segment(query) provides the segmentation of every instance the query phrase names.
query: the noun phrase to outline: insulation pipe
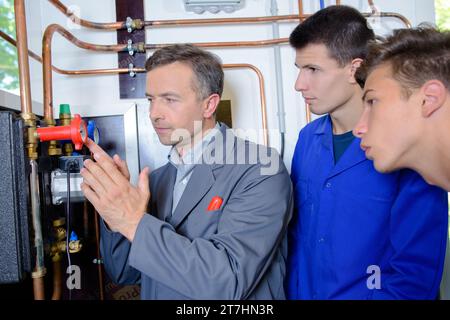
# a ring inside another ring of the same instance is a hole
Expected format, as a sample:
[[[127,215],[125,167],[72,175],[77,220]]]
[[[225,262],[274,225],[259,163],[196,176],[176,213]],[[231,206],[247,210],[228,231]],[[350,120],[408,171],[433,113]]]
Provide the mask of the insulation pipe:
[[[34,160],[30,160],[31,171],[30,176],[31,211],[32,220],[34,232],[34,246],[36,250],[36,258],[35,267],[32,273],[34,296],[35,300],[45,300],[44,287],[44,277],[46,273],[44,262],[44,250],[42,232],[41,224],[40,201],[39,190],[38,173],[37,162]]]
[[[277,98],[277,112],[279,127],[280,132],[282,141],[281,142],[281,149],[280,153],[283,158],[284,155],[284,144],[286,128],[285,121],[285,114],[286,116],[284,105],[283,79],[282,76],[281,51],[279,46],[274,47],[275,68],[276,76]],[[273,22],[272,27],[273,32],[273,36],[275,39],[280,38],[279,26],[277,22]],[[274,16],[278,14],[278,9],[277,0],[271,0],[271,14]]]

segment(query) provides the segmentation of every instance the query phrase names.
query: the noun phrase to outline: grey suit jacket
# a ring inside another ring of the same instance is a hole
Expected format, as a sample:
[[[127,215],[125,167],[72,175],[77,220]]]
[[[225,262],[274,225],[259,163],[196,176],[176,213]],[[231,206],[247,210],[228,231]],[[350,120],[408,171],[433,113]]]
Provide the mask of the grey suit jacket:
[[[276,151],[238,138],[224,132],[229,128],[222,124],[220,131],[225,138],[222,146],[211,148],[202,155],[206,163],[196,165],[185,190],[172,216],[172,195],[176,172],[175,167],[169,163],[151,173],[150,180],[151,199],[148,212],[141,220],[132,243],[120,234],[112,232],[102,223],[101,250],[106,271],[113,281],[122,284],[141,283],[141,299],[285,299],[283,286],[287,251],[286,228],[292,213],[292,188],[290,178],[282,161]],[[215,195],[223,199],[221,207],[213,212],[206,209]],[[258,151],[256,156],[249,150]],[[273,165],[272,170],[263,170],[268,168]],[[269,166],[268,155],[272,161]],[[217,159],[211,165],[211,159]]]

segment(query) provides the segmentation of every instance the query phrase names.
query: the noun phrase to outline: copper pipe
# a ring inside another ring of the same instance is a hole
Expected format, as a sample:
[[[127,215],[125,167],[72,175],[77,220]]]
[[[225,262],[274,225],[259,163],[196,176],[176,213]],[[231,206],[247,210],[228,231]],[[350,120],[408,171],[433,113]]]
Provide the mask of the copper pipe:
[[[199,19],[162,20],[145,21],[141,24],[146,27],[149,26],[155,27],[164,26],[197,25],[207,25],[230,24],[255,23],[260,23],[278,21],[291,21],[299,19],[297,15],[284,15],[280,16],[253,17],[237,18]],[[125,21],[106,23],[98,23],[82,19],[76,16],[63,4],[58,0],[47,0],[75,23],[88,28],[116,30],[127,28]]]
[[[373,15],[378,14],[378,11],[375,5],[373,0],[368,0],[368,4],[372,12]]]
[[[51,299],[52,300],[60,300],[62,295],[62,277],[61,264],[61,260],[59,259],[53,261],[53,293]]]
[[[94,210],[94,218],[95,230],[96,242],[97,256],[97,260],[101,260],[100,247],[100,234],[99,223],[98,214],[96,210]],[[99,284],[99,288],[100,300],[104,300],[103,278],[103,276],[102,264],[97,262],[98,269]]]
[[[213,48],[234,47],[257,47],[274,45],[279,44],[284,44],[289,42],[289,38],[282,38],[278,39],[264,40],[255,41],[251,41],[229,42],[212,42],[196,43],[192,43],[193,45],[204,48],[210,48],[215,47]],[[168,46],[173,44],[146,44],[144,49],[152,50]]]
[[[85,70],[77,70],[73,71],[60,69],[52,65],[52,70],[60,74],[69,75],[81,75],[104,74],[110,74],[125,73],[134,72],[136,73],[141,72],[145,72],[145,69],[141,68],[134,68],[128,69],[124,68],[118,69],[107,69]],[[12,45],[16,47],[17,43],[15,39],[12,38],[7,34],[0,30],[0,36]],[[29,56],[41,63],[43,62],[41,57],[37,54],[31,50],[28,51]]]
[[[52,24],[46,28],[43,38],[42,54],[43,66],[44,97],[44,117],[48,123],[53,122],[53,100],[52,85],[52,73],[51,69],[52,63],[51,50],[52,38],[56,31],[72,43],[79,47],[87,50],[100,51],[112,51],[114,52],[127,51],[127,44],[109,45],[100,45],[88,43],[80,40],[62,27],[56,24]]]
[[[299,12],[298,14],[298,18],[300,22],[301,23],[304,19],[304,15],[303,2],[302,0],[298,0],[298,8]]]
[[[142,73],[146,71],[144,68],[130,68],[132,69],[124,68],[119,68],[103,69],[71,70],[65,70],[54,67],[55,71],[61,74],[68,75],[107,75],[120,74],[129,73],[130,71],[136,73]]]
[[[336,5],[341,5],[341,1],[340,0],[336,0]]]
[[[44,278],[42,277],[38,277],[40,278],[33,278],[33,287],[34,299],[37,300],[45,300],[44,287]]]
[[[252,70],[257,74],[259,82],[260,92],[261,109],[262,117],[262,124],[264,135],[264,144],[268,145],[267,117],[266,106],[266,101],[264,83],[264,79],[262,74],[260,70],[256,67],[250,64],[225,64],[221,66],[225,69],[242,68],[248,68]],[[131,70],[124,68],[117,69],[108,69],[86,70],[75,70],[71,71],[58,69],[62,74],[73,75],[83,75],[106,74],[112,74],[127,73]],[[133,71],[137,73],[146,72],[146,70],[142,68],[134,68]]]
[[[32,112],[32,103],[31,92],[30,75],[28,55],[27,30],[24,0],[15,0],[14,5],[16,29],[17,47],[18,58],[19,74],[20,90],[21,108],[21,112],[26,114]]]
[[[0,36],[12,45],[16,47],[17,47],[17,43],[15,39],[12,38],[7,34],[0,30]],[[32,58],[41,63],[42,63],[42,58],[37,54],[31,50],[29,48],[28,53],[28,55]],[[60,73],[61,70],[53,66],[52,65],[53,70]]]
[[[249,64],[223,64],[222,67],[226,69],[249,68],[255,72],[257,76],[259,81],[261,108],[262,123],[263,133],[264,145],[268,146],[269,141],[268,140],[267,120],[266,103],[265,91],[264,82],[264,78],[260,70],[256,66]]]
[[[122,29],[126,28],[126,22],[100,23],[93,22],[79,18],[70,10],[63,4],[57,0],[47,0],[52,4],[65,15],[72,20],[72,22],[77,24],[88,28],[99,29],[115,30]]]
[[[412,26],[411,22],[405,17],[402,15],[397,13],[387,12],[376,12],[376,17],[382,17],[380,18],[387,17],[396,18],[402,21],[406,28],[411,28]],[[374,17],[373,13],[363,13],[363,16],[367,18]]]
[[[0,30],[0,37],[1,37],[7,41],[7,42],[16,47],[17,47],[17,43],[15,39],[11,38],[9,35]],[[28,50],[28,55],[38,61],[42,63],[42,59],[37,54],[30,50]]]
[[[128,69],[124,68],[118,69],[107,69],[85,70],[77,70],[73,71],[65,70],[60,69],[52,65],[52,70],[60,74],[69,75],[81,75],[104,74],[110,74],[125,73],[134,72],[136,73],[141,72],[145,72],[145,69],[141,68],[136,68]],[[0,36],[13,46],[17,46],[16,40],[12,38],[7,34],[0,30]],[[37,54],[31,50],[28,51],[29,56],[42,64],[42,58]]]
[[[164,26],[197,25],[209,25],[232,24],[257,23],[271,22],[278,21],[294,21],[299,19],[299,15],[282,15],[278,16],[251,17],[237,18],[225,18],[203,19],[192,19],[170,20],[164,20],[146,21],[144,22],[145,26],[150,26],[154,27],[160,26]],[[305,15],[307,16],[302,16],[303,19],[310,15]]]

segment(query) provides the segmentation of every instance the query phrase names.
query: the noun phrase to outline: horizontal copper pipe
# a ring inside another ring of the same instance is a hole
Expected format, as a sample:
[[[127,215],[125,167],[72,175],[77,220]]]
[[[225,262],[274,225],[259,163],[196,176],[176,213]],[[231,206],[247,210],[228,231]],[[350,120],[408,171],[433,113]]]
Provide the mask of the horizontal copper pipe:
[[[60,34],[72,43],[79,47],[87,50],[100,51],[110,51],[114,52],[127,51],[127,44],[111,45],[98,45],[85,42],[78,39],[68,31],[59,25],[55,24],[51,24],[45,30],[42,42],[43,42],[42,49],[44,95],[44,117],[48,124],[53,122],[53,101],[52,82],[52,69],[51,71],[52,64],[51,47],[53,36],[56,32]]]
[[[145,72],[145,69],[136,68],[128,69],[125,68],[121,69],[105,69],[83,70],[75,70],[73,71],[60,69],[52,65],[52,70],[60,74],[69,75],[82,75],[105,74],[110,74],[125,73],[134,72],[136,73],[141,72]],[[0,30],[0,36],[12,45],[16,47],[17,45],[16,41],[7,34]],[[41,63],[43,62],[41,57],[37,54],[31,50],[28,51],[29,56]]]
[[[193,43],[193,45],[204,48],[212,48],[235,47],[257,47],[274,45],[279,44],[284,44],[289,42],[289,38],[282,38],[278,39],[264,40],[255,41],[251,41],[229,42],[213,42],[197,43]],[[144,49],[152,50],[168,46],[173,44],[146,44]]]
[[[259,82],[260,92],[261,109],[262,117],[262,124],[264,135],[264,144],[268,145],[267,115],[266,100],[265,94],[264,79],[262,74],[260,70],[256,67],[250,64],[225,64],[221,66],[225,69],[248,68],[252,70],[257,74]],[[129,73],[130,69],[125,68],[109,69],[78,70],[64,70],[54,67],[59,73],[67,75],[85,75],[114,74]],[[134,68],[130,70],[139,74],[147,71],[143,68]]]
[[[55,71],[61,74],[68,75],[104,75],[123,74],[132,72],[136,73],[140,73],[145,72],[145,68],[130,68],[132,69],[124,68],[120,68],[102,69],[98,69],[76,70],[65,70],[54,67],[53,67]]]
[[[12,38],[7,34],[0,30],[0,36],[13,46],[17,47],[17,45],[16,40]],[[42,63],[42,58],[37,54],[31,50],[29,48],[28,53],[28,55],[32,58],[41,63]],[[62,73],[63,70],[61,70],[53,66],[52,65],[53,70],[59,73]]]
[[[97,29],[114,30],[122,29],[126,28],[126,24],[127,23],[123,22],[101,23],[93,22],[79,18],[64,5],[60,1],[56,0],[47,0],[52,4],[65,15],[75,23],[82,26],[89,28]]]
[[[197,25],[237,24],[248,23],[258,23],[278,21],[294,21],[300,19],[301,22],[312,14],[303,14],[303,5],[301,0],[299,0],[299,15],[286,15],[276,16],[256,17],[234,18],[195,19],[163,20],[145,21],[141,23],[145,26],[164,26]],[[58,0],[47,0],[75,23],[88,28],[111,30],[123,29],[127,28],[125,21],[106,23],[99,23],[86,20],[79,18]],[[384,13],[386,17],[394,17],[400,19],[409,28],[411,27],[411,23],[402,15],[395,13]],[[336,5],[340,5],[342,1],[336,0]]]
[[[146,26],[150,26],[154,27],[161,26],[182,26],[191,25],[189,26],[198,25],[210,25],[233,24],[260,23],[268,22],[283,21],[295,21],[299,19],[299,15],[282,15],[278,16],[251,17],[235,18],[224,18],[202,19],[191,19],[169,20],[165,20],[145,21],[144,24]],[[304,18],[308,17],[310,15],[305,15],[301,17]]]
[[[250,17],[240,18],[225,18],[203,19],[190,19],[168,20],[162,20],[144,21],[142,25],[146,27],[150,26],[154,27],[167,26],[194,25],[208,25],[231,24],[254,23],[260,23],[278,21],[293,21],[298,19],[298,15],[282,15],[280,16]],[[88,28],[99,29],[104,29],[115,30],[127,28],[126,22],[122,21],[109,23],[99,23],[86,20],[79,18],[62,3],[58,0],[47,0],[75,23]]]

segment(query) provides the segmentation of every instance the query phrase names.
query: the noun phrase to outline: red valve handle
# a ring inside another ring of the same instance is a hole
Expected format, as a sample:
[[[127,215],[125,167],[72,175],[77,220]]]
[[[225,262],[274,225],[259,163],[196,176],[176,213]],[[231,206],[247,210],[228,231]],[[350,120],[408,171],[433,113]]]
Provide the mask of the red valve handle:
[[[37,128],[37,133],[41,142],[45,141],[60,140],[71,140],[74,144],[76,150],[81,150],[83,145],[87,140],[87,128],[85,122],[81,118],[79,114],[75,114],[74,117],[69,126],[45,127]]]

